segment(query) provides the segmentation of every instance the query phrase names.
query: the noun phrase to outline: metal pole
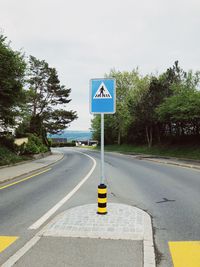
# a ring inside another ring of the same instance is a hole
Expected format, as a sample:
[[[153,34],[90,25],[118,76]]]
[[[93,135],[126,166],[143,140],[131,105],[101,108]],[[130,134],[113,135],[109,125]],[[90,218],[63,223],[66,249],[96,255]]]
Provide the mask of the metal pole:
[[[101,113],[101,177],[100,184],[104,184],[105,180],[104,167],[104,115],[105,114]]]

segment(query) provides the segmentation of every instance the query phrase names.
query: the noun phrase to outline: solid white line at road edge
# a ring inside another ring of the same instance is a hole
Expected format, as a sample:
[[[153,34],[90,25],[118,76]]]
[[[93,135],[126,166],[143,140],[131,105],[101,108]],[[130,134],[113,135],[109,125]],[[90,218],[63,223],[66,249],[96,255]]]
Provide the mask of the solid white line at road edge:
[[[93,166],[91,170],[89,172],[75,188],[69,193],[60,201],[46,213],[39,219],[33,224],[28,228],[32,230],[33,230],[37,229],[49,219],[56,211],[72,197],[79,189],[82,185],[86,182],[93,172],[96,166],[96,160],[90,156],[84,153],[75,151],[77,152],[75,153],[79,153],[84,155],[90,158],[93,162]]]
[[[76,187],[64,198],[59,202],[50,210],[43,216],[34,224],[30,227],[34,226],[37,228],[32,228],[28,227],[31,229],[36,229],[38,228],[51,216],[65,203],[66,203],[69,198],[74,195],[77,191],[87,180],[90,177],[96,166],[96,160],[90,156],[84,153],[75,151],[90,158],[93,162],[94,163],[92,168],[90,171]],[[10,267],[12,266],[32,248],[41,238],[41,237],[43,230],[40,230],[36,235],[35,234],[31,240],[30,240],[20,249],[5,262],[1,267]]]
[[[40,237],[38,233],[37,235],[36,235],[30,240],[20,249],[12,256],[2,265],[0,266],[3,267],[10,267],[14,265],[21,257],[23,257],[26,252],[27,252],[40,240],[41,236]]]

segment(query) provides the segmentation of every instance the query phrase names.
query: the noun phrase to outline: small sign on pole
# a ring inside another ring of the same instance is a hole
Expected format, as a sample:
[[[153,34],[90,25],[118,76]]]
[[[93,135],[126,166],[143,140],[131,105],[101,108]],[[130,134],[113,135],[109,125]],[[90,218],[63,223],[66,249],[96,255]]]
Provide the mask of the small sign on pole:
[[[90,112],[93,114],[113,114],[115,113],[116,105],[116,92],[115,87],[116,82],[115,79],[107,78],[103,79],[91,79],[90,84]]]
[[[95,114],[101,114],[101,175],[100,184],[98,187],[98,214],[107,214],[106,203],[107,205],[107,188],[105,184],[104,160],[104,114],[114,114],[116,109],[116,83],[115,79],[109,78],[104,78],[100,79],[91,79],[90,82],[90,113]]]

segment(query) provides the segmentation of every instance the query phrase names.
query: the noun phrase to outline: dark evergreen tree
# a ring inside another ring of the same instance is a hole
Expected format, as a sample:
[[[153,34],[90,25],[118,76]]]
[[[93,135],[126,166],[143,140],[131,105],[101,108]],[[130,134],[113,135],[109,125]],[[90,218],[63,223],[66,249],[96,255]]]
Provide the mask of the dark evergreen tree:
[[[14,51],[6,42],[6,38],[0,34],[0,126],[2,130],[6,130],[9,126],[14,126],[16,122],[15,118],[19,113],[19,107],[22,103],[25,98],[23,87],[24,75],[26,65],[24,61],[23,57],[20,52]]]
[[[31,55],[29,61],[28,78],[27,83],[28,87],[27,94],[28,110],[27,114],[30,118],[30,126],[29,130],[30,132],[42,137],[45,144],[47,144],[47,133],[52,133],[50,134],[58,133],[65,129],[73,120],[77,118],[77,113],[71,110],[69,111],[66,110],[66,105],[71,101],[69,97],[71,90],[60,84],[56,69],[49,67],[48,63],[43,60],[39,60],[32,56]]]

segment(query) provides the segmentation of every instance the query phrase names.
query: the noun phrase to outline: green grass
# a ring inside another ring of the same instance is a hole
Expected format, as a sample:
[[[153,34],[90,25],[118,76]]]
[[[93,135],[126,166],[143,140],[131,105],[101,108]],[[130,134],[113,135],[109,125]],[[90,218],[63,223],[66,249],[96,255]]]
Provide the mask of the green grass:
[[[172,157],[183,158],[200,160],[200,146],[154,146],[150,148],[146,146],[142,146],[124,145],[109,145],[105,146],[105,151],[109,151],[118,152],[130,154],[131,153],[153,155],[159,156]],[[100,150],[100,147],[96,148]]]
[[[4,165],[8,165],[17,163],[21,161],[23,161],[29,159],[29,157],[23,156],[19,156],[12,152],[6,148],[1,146],[0,149],[0,166]]]

